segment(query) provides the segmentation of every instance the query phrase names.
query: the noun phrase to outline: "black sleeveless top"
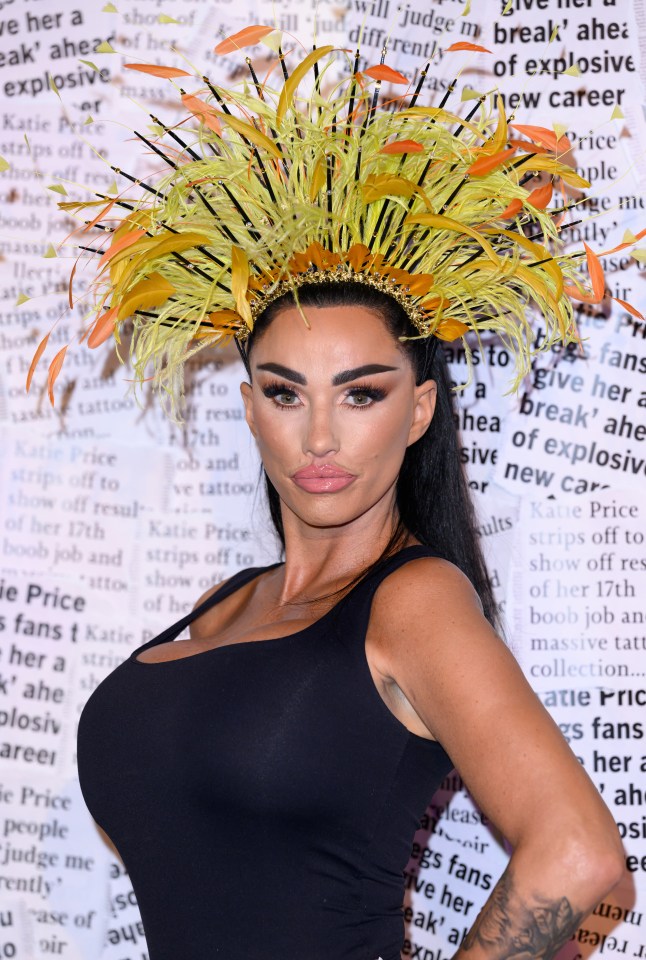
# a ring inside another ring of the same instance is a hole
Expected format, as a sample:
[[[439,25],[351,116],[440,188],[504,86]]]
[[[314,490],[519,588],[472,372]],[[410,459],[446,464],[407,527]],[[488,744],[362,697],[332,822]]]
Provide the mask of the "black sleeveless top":
[[[136,660],[140,651],[177,637],[194,618],[275,564],[241,571],[187,616],[136,650],[95,688],[81,714],[78,733],[78,764],[81,788],[90,813],[115,843],[127,868],[140,909],[151,960],[399,960],[403,939],[404,871],[422,814],[452,763],[439,743],[409,732],[383,702],[371,677],[364,646],[372,598],[380,581],[411,558],[436,555],[425,546],[412,545],[387,559],[319,620],[297,633],[273,639],[229,644],[176,660],[151,663]]]

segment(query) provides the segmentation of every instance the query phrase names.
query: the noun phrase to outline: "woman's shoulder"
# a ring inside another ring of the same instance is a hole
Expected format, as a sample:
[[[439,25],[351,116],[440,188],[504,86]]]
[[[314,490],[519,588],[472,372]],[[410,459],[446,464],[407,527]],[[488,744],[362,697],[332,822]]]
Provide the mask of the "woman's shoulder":
[[[225,601],[230,594],[236,594],[239,588],[243,587],[248,580],[255,580],[258,574],[263,572],[268,568],[256,566],[235,571],[235,573],[217,582],[203,592],[197,599],[192,609],[194,612],[204,605],[205,611],[190,624],[189,631],[192,639],[198,639],[202,636],[211,636],[213,632],[213,623],[214,617],[219,621],[220,615],[212,612],[216,610],[220,603],[219,594],[225,594],[221,599]],[[233,600],[234,606],[238,604],[238,600]],[[224,607],[228,609],[228,605],[224,602]],[[210,605],[209,601],[213,601]]]
[[[424,605],[434,600],[441,600],[443,604],[459,601],[473,601],[481,608],[480,601],[476,591],[466,574],[454,563],[429,551],[428,555],[415,556],[408,559],[385,577],[379,586],[377,597],[391,601],[399,597],[405,602],[415,601],[416,606]]]
[[[367,640],[374,660],[383,676],[397,684],[412,705],[424,706],[422,719],[440,742],[445,732],[442,718],[438,718],[437,711],[446,691],[479,684],[483,677],[489,677],[490,687],[497,690],[517,683],[519,675],[517,665],[508,647],[484,615],[480,598],[470,580],[454,563],[437,556],[416,556],[398,567],[382,581],[374,595]]]
[[[203,605],[217,593],[225,588],[232,579],[235,574],[217,582],[200,595],[194,604],[192,610],[196,611],[199,607]],[[209,625],[206,618],[200,616],[189,625],[189,632],[191,639],[198,639],[207,632],[208,634]]]
[[[384,643],[397,642],[397,637],[406,634],[408,646],[418,644],[426,645],[431,640],[450,640],[469,631],[495,633],[484,616],[480,597],[469,579],[456,564],[439,556],[421,555],[409,559],[387,575],[378,586],[373,599],[371,619]]]
[[[190,637],[197,639],[203,636],[212,636],[215,622],[220,620],[220,613],[210,614],[219,606],[220,600],[226,601],[230,595],[234,597],[230,604],[223,602],[227,615],[231,612],[230,607],[237,609],[246,595],[241,591],[241,597],[236,599],[234,595],[250,581],[252,582],[252,591],[257,585],[257,580],[278,564],[271,564],[263,566],[254,566],[242,569],[210,586],[198,597],[192,609],[193,613],[204,605],[205,611],[196,617],[190,625]],[[219,598],[220,593],[224,595]]]
[[[213,596],[217,592],[225,587],[237,574],[233,574],[233,575],[218,581],[204,591],[195,602],[192,609],[194,610],[203,604]]]

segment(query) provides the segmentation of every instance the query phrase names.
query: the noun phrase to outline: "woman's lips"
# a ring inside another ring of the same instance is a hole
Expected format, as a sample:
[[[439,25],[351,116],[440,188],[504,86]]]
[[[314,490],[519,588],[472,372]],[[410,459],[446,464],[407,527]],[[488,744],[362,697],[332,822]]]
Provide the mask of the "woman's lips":
[[[296,471],[292,478],[297,485],[308,492],[317,493],[330,493],[343,489],[355,479],[355,475],[348,473],[341,469],[330,464],[324,464],[319,466],[311,465]]]
[[[300,487],[305,490],[312,493],[331,493],[336,492],[346,487],[355,479],[354,475],[345,474],[343,475],[308,477],[300,477],[296,475],[292,476],[293,481]]]

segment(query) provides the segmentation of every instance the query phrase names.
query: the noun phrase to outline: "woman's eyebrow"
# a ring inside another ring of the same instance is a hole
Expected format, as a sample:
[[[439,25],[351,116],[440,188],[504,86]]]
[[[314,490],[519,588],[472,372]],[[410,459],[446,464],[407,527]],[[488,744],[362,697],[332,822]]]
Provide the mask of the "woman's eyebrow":
[[[400,368],[379,364],[367,364],[352,369],[346,370],[334,375],[332,379],[332,385],[338,385],[343,384],[356,379],[373,374],[397,370]]]
[[[306,385],[308,380],[300,373],[280,364],[270,362],[257,365],[257,370],[271,372],[276,374],[301,385]]]
[[[373,363],[342,371],[332,377],[332,385],[340,385],[365,376],[378,373],[397,370],[400,368],[381,364]],[[296,383],[307,386],[307,380],[301,373],[277,363],[268,362],[257,366],[257,370],[272,372]]]

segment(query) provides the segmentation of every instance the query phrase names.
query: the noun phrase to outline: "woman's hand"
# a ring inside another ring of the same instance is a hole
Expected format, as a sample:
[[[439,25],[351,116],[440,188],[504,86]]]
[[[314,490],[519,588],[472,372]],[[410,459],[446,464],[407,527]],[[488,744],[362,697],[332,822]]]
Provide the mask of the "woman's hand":
[[[386,578],[375,593],[371,622],[371,647],[381,672],[397,684],[428,731],[447,751],[478,806],[514,847],[510,863],[456,955],[466,960],[552,957],[577,928],[579,923],[620,880],[624,870],[623,848],[611,814],[555,724],[527,682],[514,657],[483,616],[478,596],[465,576],[450,562],[429,557],[410,561]]]

